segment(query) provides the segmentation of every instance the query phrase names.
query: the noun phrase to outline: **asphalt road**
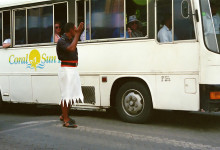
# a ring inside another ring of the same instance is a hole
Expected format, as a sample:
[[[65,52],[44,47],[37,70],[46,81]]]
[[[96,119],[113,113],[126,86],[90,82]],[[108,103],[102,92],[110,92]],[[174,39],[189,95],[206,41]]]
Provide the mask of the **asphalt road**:
[[[71,111],[71,117],[77,120],[79,127],[75,129],[67,128],[62,127],[62,123],[58,117],[60,113],[58,107],[48,108],[35,108],[34,106],[24,105],[14,105],[8,106],[0,113],[0,150],[15,149],[21,150],[28,149],[51,149],[49,150],[58,149],[87,150],[180,150],[184,149],[220,150],[220,113],[198,113],[169,111],[156,111],[151,122],[147,124],[133,124],[122,122],[114,112],[100,112],[78,111]]]

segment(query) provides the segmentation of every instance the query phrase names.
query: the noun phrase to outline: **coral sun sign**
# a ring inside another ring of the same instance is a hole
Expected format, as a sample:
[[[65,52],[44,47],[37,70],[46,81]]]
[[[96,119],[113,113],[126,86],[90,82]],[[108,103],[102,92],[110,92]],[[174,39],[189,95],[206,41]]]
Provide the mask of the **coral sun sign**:
[[[41,54],[38,50],[35,49],[33,50],[28,54],[26,54],[26,55],[22,57],[18,57],[14,55],[10,55],[9,60],[9,64],[13,65],[14,64],[18,65],[20,64],[24,64],[28,65],[25,67],[29,69],[35,69],[33,70],[37,71],[37,69],[41,69],[45,68],[45,64],[57,63],[61,63],[60,62],[57,58],[57,56],[47,56],[46,52]]]

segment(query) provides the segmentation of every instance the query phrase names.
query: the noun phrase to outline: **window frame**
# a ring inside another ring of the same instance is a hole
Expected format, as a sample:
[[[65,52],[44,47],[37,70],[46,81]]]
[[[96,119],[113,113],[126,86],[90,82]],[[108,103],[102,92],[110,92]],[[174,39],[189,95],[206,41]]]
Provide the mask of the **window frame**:
[[[92,43],[103,42],[120,41],[138,40],[149,39],[149,4],[149,0],[145,0],[146,2],[146,12],[147,29],[146,28],[147,34],[143,37],[127,38],[126,37],[126,29],[127,31],[126,26],[126,0],[124,0],[124,37],[113,38],[97,39],[91,39],[91,31],[92,33],[91,28],[91,0],[75,0],[75,22],[77,27],[78,25],[78,21],[77,23],[78,19],[78,7],[77,2],[82,1],[84,2],[84,12],[86,12],[86,1],[89,1],[89,19],[90,23],[89,25],[90,31],[89,29],[90,36],[90,40],[80,41],[78,42],[81,43]],[[86,13],[84,13],[85,21],[86,19]],[[86,23],[85,22],[84,25],[84,29],[86,25]]]
[[[17,47],[18,45],[18,47],[22,46],[27,45],[28,40],[27,25],[27,9],[25,8],[17,8],[12,10],[13,14],[13,38],[14,36],[13,41],[13,47]],[[26,16],[25,15],[26,21],[26,44],[15,45],[15,27],[16,29],[15,24],[15,12],[19,10],[25,10]]]
[[[2,37],[2,41],[0,41],[2,44],[0,47],[1,48],[3,48],[3,11],[0,11],[1,18],[2,20],[2,25],[1,23],[2,27],[2,31],[1,35]]]
[[[13,47],[13,43],[12,30],[12,13],[11,9],[4,9],[6,10],[1,10],[0,12],[2,15],[2,46],[0,46],[0,49],[3,48],[4,36],[4,18],[3,20],[4,16],[4,14],[3,16],[4,12],[9,11],[10,13],[10,32],[11,46],[7,48],[12,48]]]
[[[54,5],[59,4],[66,3],[67,7],[66,11],[67,19],[67,23],[69,19],[69,12],[68,1],[61,1],[63,2],[59,2],[48,4],[44,4],[33,6],[27,7],[23,7],[12,9],[13,15],[13,38],[14,36],[13,41],[13,47],[22,47],[41,46],[52,45],[56,45],[56,44],[53,40],[53,42],[40,43],[28,44],[28,10],[37,8],[41,8],[45,7],[52,6],[53,12],[53,38],[54,36],[54,25],[55,21],[54,18],[55,20],[54,9]],[[16,45],[15,44],[15,12],[18,10],[25,10],[26,12],[26,44]],[[54,41],[54,38],[53,39]]]
[[[54,41],[50,43],[54,44],[58,44],[56,43],[55,42],[55,36],[54,38],[55,32],[55,26],[54,28],[55,18],[54,12],[55,10],[54,5],[61,4],[65,4],[65,2],[67,7],[66,12],[67,18],[66,22],[69,22],[69,5],[68,1],[64,1],[60,2],[52,3],[53,7],[53,39]]]
[[[172,42],[165,42],[163,43],[158,41],[158,27],[157,29],[158,21],[157,15],[158,11],[157,12],[158,8],[158,4],[157,1],[163,1],[161,0],[156,0],[155,3],[155,7],[156,5],[155,10],[155,39],[156,43],[161,45],[162,44],[174,44],[178,43],[193,42],[198,42],[198,38],[196,24],[196,19],[194,14],[193,16],[193,11],[195,10],[192,0],[190,0],[190,3],[192,11],[193,24],[195,35],[195,39],[181,40],[174,40],[174,26],[175,28],[174,19],[174,0],[172,0],[172,40],[173,38]]]

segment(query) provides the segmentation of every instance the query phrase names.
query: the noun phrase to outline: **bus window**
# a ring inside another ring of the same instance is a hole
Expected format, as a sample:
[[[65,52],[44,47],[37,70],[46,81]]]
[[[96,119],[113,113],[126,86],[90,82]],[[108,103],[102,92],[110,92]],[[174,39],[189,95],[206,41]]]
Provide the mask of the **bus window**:
[[[2,46],[2,41],[3,43],[2,38],[2,13],[0,13],[0,46]]]
[[[11,28],[10,30],[11,25],[10,16],[11,18],[10,13],[10,11],[4,11],[3,14],[3,48],[5,44],[6,45],[5,48],[10,47],[11,45]]]
[[[81,1],[77,1],[77,15],[76,19],[77,17],[76,26],[77,26],[81,23],[79,22],[84,22],[85,28],[84,26],[85,30],[82,33],[80,37],[80,39],[81,41],[90,40],[90,20],[89,5],[89,1],[87,0],[85,2],[82,0]],[[85,15],[85,11],[84,11],[86,8],[86,17]]]
[[[159,42],[164,43],[171,42],[173,41],[172,28],[172,0],[161,0],[157,2],[157,31],[158,33],[157,38]]]
[[[85,24],[86,28],[85,26],[86,30],[86,35],[85,33],[86,40],[90,40],[91,38],[91,32],[90,34],[91,30],[91,26],[90,28],[91,22],[90,24],[91,14],[89,12],[90,8],[89,10],[89,1],[86,1],[86,17],[85,22],[86,20]]]
[[[55,19],[54,24],[54,39],[52,37],[52,42],[55,39],[55,42],[57,42],[56,40],[60,38],[63,35],[64,31],[64,26],[67,22],[67,3],[58,3],[60,4],[55,4],[54,7],[54,21]]]
[[[219,52],[220,41],[219,30],[220,25],[216,25],[216,21],[219,20],[218,18],[220,18],[218,12],[219,14],[220,7],[219,7],[220,5],[218,1],[211,1],[211,4],[206,0],[200,0],[201,2],[201,8],[202,12],[201,13],[202,15],[203,31],[205,43],[208,49],[214,52]],[[210,5],[212,6],[211,8]]]
[[[77,16],[78,14],[77,19],[77,24],[76,25],[78,26],[80,22],[84,22],[85,18],[85,14],[84,16],[85,12],[84,9],[85,9],[84,5],[84,1],[82,0],[81,1],[77,1]]]
[[[183,1],[187,1],[189,5],[189,14],[192,14],[191,4],[191,0],[175,0],[174,2],[173,0],[174,6],[174,34],[175,36],[174,40],[186,40],[195,39],[195,32],[194,28],[193,19],[192,15],[189,15],[189,16],[185,18],[182,14],[181,9],[181,5]]]
[[[27,11],[27,15],[28,23],[27,21],[28,35],[28,44],[41,43],[47,43],[51,42],[51,37],[53,34],[53,7],[51,6],[46,6],[48,7],[44,7],[29,9]]]
[[[147,10],[147,1],[145,0],[127,0],[126,3],[126,13],[127,17],[126,28],[126,37],[132,38],[141,37],[147,36]]]
[[[92,0],[91,3],[91,39],[97,39],[116,38],[120,38],[120,37],[124,38],[124,0]]]
[[[27,44],[26,43],[26,10],[19,10],[15,11],[15,45]]]

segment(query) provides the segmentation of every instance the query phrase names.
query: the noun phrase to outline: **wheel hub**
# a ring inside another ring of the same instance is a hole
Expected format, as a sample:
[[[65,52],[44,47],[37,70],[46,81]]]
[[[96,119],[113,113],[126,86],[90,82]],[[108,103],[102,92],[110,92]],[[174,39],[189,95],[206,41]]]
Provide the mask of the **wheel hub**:
[[[144,107],[143,103],[144,101],[142,94],[140,92],[133,89],[131,89],[127,91],[126,90],[125,94],[124,94],[122,99],[123,103],[123,108],[126,113],[131,116],[135,116],[139,115],[142,111]]]

